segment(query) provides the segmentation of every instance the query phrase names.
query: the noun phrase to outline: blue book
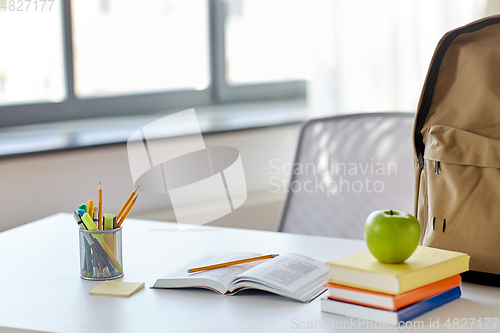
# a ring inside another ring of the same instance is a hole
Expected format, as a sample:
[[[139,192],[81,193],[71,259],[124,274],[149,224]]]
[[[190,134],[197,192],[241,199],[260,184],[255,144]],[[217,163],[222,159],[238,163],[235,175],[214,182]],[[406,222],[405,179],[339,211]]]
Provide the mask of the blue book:
[[[324,298],[321,301],[321,311],[341,315],[359,318],[395,325],[397,325],[401,322],[405,322],[461,297],[461,288],[459,286],[437,295],[412,304],[397,311],[391,311],[379,309],[361,305]]]

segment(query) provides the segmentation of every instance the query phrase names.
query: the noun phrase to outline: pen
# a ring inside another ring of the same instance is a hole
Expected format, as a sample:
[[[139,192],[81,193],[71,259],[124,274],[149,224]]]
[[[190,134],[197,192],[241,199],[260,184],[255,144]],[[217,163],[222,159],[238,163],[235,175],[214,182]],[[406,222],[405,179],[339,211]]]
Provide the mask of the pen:
[[[79,226],[81,228],[87,230],[82,220],[80,215],[76,212],[78,211],[74,211],[73,214],[74,218]]]
[[[117,224],[117,228],[120,228],[124,221],[128,215],[130,211],[134,205],[137,199],[138,195],[136,195],[132,201],[129,204],[127,208],[121,217],[119,222]]]
[[[99,277],[98,266],[97,252],[96,254],[95,250],[92,254],[92,259],[93,273],[95,277]]]
[[[139,186],[137,186],[134,191],[130,194],[126,201],[116,216],[116,220],[119,221],[122,216],[122,215],[135,195],[137,193]]]
[[[95,207],[93,217],[93,221],[97,228],[98,224],[98,209],[99,208]]]
[[[91,277],[93,276],[92,261],[91,255],[90,244],[86,238],[84,238],[84,252],[85,258],[83,270],[84,275],[90,276]],[[80,216],[77,211],[74,211],[73,214],[74,217],[79,226],[83,229],[87,229]],[[79,209],[79,211],[84,211],[80,209]]]
[[[98,215],[98,228],[99,230],[103,230],[103,222],[102,218],[103,210],[102,205],[103,207],[102,196],[102,187],[100,182],[98,192],[98,201],[99,199],[98,208],[99,206]]]
[[[239,264],[268,259],[278,256],[278,254],[269,254],[271,255],[267,255],[261,256],[245,259],[227,262],[213,265],[205,266],[189,269],[187,271],[188,273],[192,273],[200,271],[208,270],[225,267]]]

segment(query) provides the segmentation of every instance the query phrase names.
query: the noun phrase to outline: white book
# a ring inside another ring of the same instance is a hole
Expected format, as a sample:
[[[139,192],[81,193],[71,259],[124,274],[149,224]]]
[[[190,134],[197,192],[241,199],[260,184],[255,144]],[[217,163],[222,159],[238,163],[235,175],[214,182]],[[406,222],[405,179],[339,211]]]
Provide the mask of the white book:
[[[364,319],[379,322],[395,325],[398,325],[399,321],[399,317],[397,312],[390,311],[368,307],[358,305],[345,302],[337,301],[332,300],[327,298],[321,298],[321,311],[345,316]]]
[[[152,288],[158,289],[179,288],[203,288],[210,289],[225,295],[232,295],[239,291],[252,288],[266,291],[308,303],[325,291],[324,282],[328,274],[328,269],[324,262],[305,256],[297,254],[282,254],[271,259],[230,266],[194,273],[187,273],[187,269],[260,256],[260,253],[233,253],[231,254],[208,254],[158,279]]]

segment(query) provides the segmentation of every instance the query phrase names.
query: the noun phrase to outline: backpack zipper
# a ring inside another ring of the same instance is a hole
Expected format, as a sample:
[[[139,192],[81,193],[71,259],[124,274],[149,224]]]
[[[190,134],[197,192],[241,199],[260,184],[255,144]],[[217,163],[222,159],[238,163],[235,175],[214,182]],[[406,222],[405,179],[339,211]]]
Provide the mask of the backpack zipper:
[[[491,25],[500,23],[500,17],[496,17],[481,21],[453,31],[447,36],[445,38],[437,50],[426,81],[421,104],[416,121],[415,132],[414,134],[415,138],[415,146],[419,164],[420,169],[424,169],[424,159],[423,159],[425,148],[421,132],[430,108],[437,79],[441,63],[448,48],[451,44],[459,35],[476,31]]]

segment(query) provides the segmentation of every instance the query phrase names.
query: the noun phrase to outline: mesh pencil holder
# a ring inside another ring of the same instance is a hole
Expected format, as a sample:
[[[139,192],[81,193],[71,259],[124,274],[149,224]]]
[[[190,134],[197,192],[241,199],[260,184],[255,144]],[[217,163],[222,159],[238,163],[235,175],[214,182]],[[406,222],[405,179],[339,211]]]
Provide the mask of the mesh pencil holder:
[[[116,279],[123,276],[122,259],[122,227],[110,230],[104,230],[92,231],[79,229],[80,270],[81,278],[89,280],[103,280]]]

